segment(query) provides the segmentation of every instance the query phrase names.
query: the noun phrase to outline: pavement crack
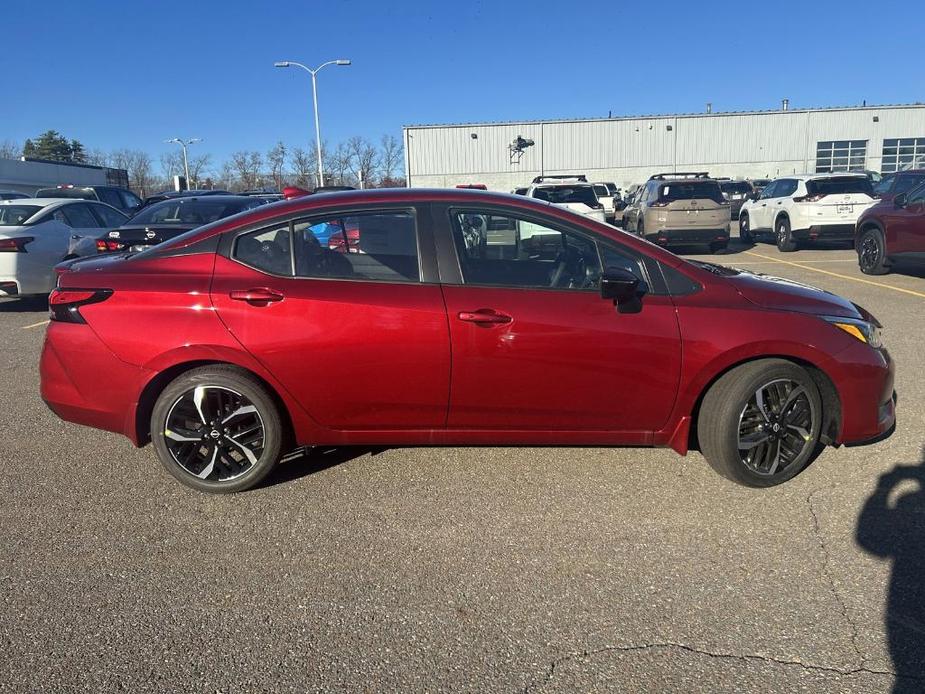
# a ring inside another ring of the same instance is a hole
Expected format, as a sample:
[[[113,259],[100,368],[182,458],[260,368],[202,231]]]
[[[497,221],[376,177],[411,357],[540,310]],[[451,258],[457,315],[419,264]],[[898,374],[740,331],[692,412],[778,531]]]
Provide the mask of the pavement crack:
[[[651,650],[678,650],[715,659],[745,662],[755,661],[785,667],[798,667],[804,670],[849,676],[863,674],[892,677],[898,679],[925,682],[925,677],[899,675],[893,671],[872,669],[864,666],[849,669],[808,663],[798,660],[791,660],[756,654],[739,654],[711,651],[679,643],[666,641],[650,643],[601,647],[597,649],[574,652],[551,662],[543,679],[531,682],[525,686],[523,693],[527,694],[545,687],[555,676],[558,669],[572,661],[591,658],[598,655],[608,653],[627,653]]]
[[[821,528],[820,520],[812,501],[814,495],[826,489],[822,488],[811,491],[806,498],[806,503],[813,522],[813,531],[823,556],[823,572],[829,584],[831,592],[845,621],[849,625],[851,642],[854,650],[860,662],[859,668],[866,668],[867,660],[859,645],[859,631],[857,625],[850,615],[847,605],[837,589],[835,578],[831,570],[831,555]]]

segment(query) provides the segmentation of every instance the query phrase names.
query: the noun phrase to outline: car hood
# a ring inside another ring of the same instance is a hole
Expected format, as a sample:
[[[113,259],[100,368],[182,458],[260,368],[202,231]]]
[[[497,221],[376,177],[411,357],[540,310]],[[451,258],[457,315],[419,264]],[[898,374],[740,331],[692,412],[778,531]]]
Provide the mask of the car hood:
[[[743,298],[756,305],[767,309],[791,311],[816,315],[836,316],[850,318],[865,318],[861,311],[854,303],[838,295],[816,287],[791,280],[763,274],[737,268],[714,266],[721,268],[721,274]]]

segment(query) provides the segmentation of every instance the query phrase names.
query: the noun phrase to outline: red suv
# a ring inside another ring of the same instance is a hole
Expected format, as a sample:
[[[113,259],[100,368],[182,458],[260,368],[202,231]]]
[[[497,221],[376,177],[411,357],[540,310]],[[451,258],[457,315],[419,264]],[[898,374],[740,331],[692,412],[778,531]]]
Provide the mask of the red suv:
[[[893,362],[881,345],[878,322],[865,310],[840,297],[802,285],[714,265],[687,261],[603,223],[531,198],[470,190],[393,189],[306,196],[272,204],[191,231],[144,252],[82,259],[63,270],[50,300],[51,319],[41,361],[42,397],[65,420],[122,433],[139,446],[152,439],[160,461],[183,484],[208,492],[237,492],[257,484],[290,448],[308,445],[595,445],[670,446],[682,455],[695,445],[717,471],[742,484],[767,487],[790,479],[808,464],[823,444],[859,443],[886,436],[894,426]],[[331,228],[357,229],[357,248],[325,244]]]
[[[901,260],[925,260],[925,183],[907,192],[902,192],[867,209],[858,219],[855,235],[855,245],[858,255],[860,269],[866,274],[880,275],[889,273],[894,262]]]

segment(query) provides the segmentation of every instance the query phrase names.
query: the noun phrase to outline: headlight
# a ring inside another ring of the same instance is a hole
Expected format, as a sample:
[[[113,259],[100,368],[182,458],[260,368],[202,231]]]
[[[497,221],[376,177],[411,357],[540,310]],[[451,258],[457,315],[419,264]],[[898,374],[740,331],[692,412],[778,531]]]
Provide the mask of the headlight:
[[[880,328],[872,323],[863,320],[848,318],[827,316],[823,316],[823,319],[852,336],[878,350],[882,345]]]

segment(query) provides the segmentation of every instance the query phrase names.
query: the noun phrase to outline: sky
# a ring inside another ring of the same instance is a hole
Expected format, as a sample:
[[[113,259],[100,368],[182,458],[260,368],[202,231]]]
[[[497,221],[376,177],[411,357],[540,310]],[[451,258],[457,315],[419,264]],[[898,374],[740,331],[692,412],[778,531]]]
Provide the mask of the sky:
[[[7,76],[0,115],[0,139],[19,142],[51,128],[82,142],[87,149],[144,149],[156,158],[172,148],[163,139],[201,137],[198,153],[210,152],[216,164],[238,149],[266,152],[279,139],[292,148],[314,143],[310,75],[298,69],[274,69],[274,60],[293,60],[314,66],[331,59],[349,58],[351,67],[326,67],[318,76],[322,139],[332,144],[358,134],[377,142],[384,133],[401,137],[401,125],[699,112],[711,101],[715,111],[777,108],[785,96],[793,107],[903,103],[925,100],[918,2],[700,2],[669,0],[594,3],[562,2],[416,2],[357,0],[258,2],[252,0],[125,2],[43,0],[29,11],[4,13],[0,74]]]

